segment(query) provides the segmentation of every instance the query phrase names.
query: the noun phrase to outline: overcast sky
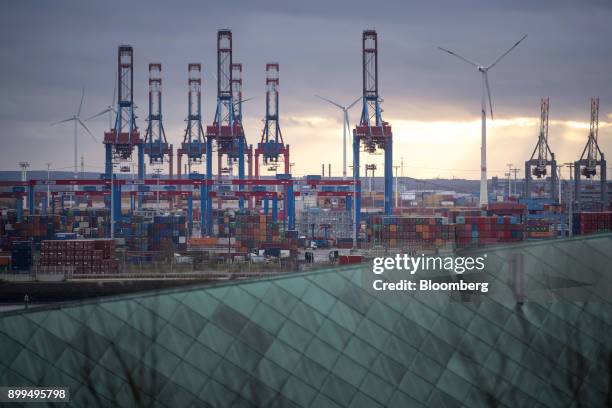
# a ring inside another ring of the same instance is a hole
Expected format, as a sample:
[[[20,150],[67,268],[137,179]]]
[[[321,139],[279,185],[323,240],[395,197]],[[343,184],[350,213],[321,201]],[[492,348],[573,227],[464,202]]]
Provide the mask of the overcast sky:
[[[176,146],[182,141],[187,107],[187,62],[202,62],[204,69],[203,122],[211,123],[215,105],[215,83],[211,72],[216,66],[216,30],[229,27],[234,35],[234,61],[244,63],[244,96],[256,98],[244,105],[244,121],[248,143],[260,141],[265,104],[265,62],[280,62],[281,122],[285,142],[290,144],[295,174],[319,173],[323,162],[332,164],[333,175],[341,175],[342,141],[340,111],[313,97],[316,92],[346,105],[361,94],[361,31],[373,27],[379,34],[379,80],[385,119],[394,127],[394,164],[404,162],[404,174],[416,177],[451,177],[478,178],[480,135],[480,79],[476,69],[436,49],[439,44],[486,65],[526,33],[529,37],[490,72],[495,121],[489,123],[489,175],[502,174],[510,161],[522,169],[537,141],[540,96],[550,96],[550,142],[561,163],[577,159],[587,140],[590,96],[600,96],[600,143],[605,152],[612,152],[612,130],[606,122],[612,112],[612,2],[608,0],[552,1],[405,1],[237,1],[143,2],[22,1],[4,2],[0,20],[0,46],[2,53],[0,68],[0,170],[15,170],[19,161],[28,159],[37,170],[50,160],[57,169],[73,164],[73,131],[71,125],[49,126],[76,113],[82,86],[86,91],[82,117],[88,117],[107,107],[112,97],[118,44],[132,44],[135,54],[135,93],[139,126],[144,137],[147,102],[147,68],[150,61],[163,63],[164,123],[168,140]],[[98,139],[97,144],[84,131],[79,134],[79,152],[84,154],[87,171],[102,171],[104,153],[100,140],[109,123],[107,116],[87,123]],[[363,157],[362,163],[382,163],[382,156]],[[360,111],[358,106],[351,111],[351,123],[357,122]]]

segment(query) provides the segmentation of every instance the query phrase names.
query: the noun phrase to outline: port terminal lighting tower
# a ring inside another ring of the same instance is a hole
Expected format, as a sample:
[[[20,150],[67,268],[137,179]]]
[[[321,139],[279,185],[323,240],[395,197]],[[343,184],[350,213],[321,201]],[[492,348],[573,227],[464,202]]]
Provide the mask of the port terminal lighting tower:
[[[599,98],[591,98],[591,113],[589,134],[587,143],[579,160],[574,162],[574,170],[575,196],[579,212],[584,206],[584,198],[581,189],[581,176],[591,179],[597,175],[597,168],[599,165],[600,189],[600,201],[602,210],[607,209],[607,193],[606,162],[603,153],[598,144],[598,126],[599,104]]]
[[[284,144],[283,138],[279,122],[279,63],[266,63],[266,112],[261,139],[255,151],[255,178],[259,178],[259,157],[263,155],[263,164],[275,171],[278,167],[281,156],[284,162],[284,174],[290,174],[290,154],[289,145]]]
[[[113,129],[104,133],[105,157],[105,179],[109,180],[113,179],[113,162],[119,163],[121,172],[129,172],[134,148],[137,148],[138,179],[143,182],[145,177],[144,158],[144,144],[136,124],[135,107],[133,97],[133,47],[126,45],[120,45],[118,51],[118,67],[117,86],[118,93],[115,123]],[[138,204],[140,209],[142,204],[142,193],[139,185]],[[120,203],[120,190],[114,196]],[[114,214],[117,219],[120,214]]]
[[[173,150],[172,145],[168,145],[162,120],[162,82],[161,75],[162,65],[159,63],[151,63],[149,66],[149,114],[147,120],[147,130],[145,136],[145,152],[149,157],[149,164],[157,166],[163,165],[164,160],[164,156],[168,156],[169,170],[169,177],[172,178],[173,172]]]
[[[374,153],[381,149],[384,151],[384,209],[385,215],[391,215],[393,207],[393,185],[392,162],[393,158],[392,143],[392,133],[391,126],[382,119],[378,83],[378,49],[377,32],[373,30],[365,30],[362,37],[362,56],[363,104],[360,122],[353,131],[353,176],[355,181],[359,180],[360,156],[361,145],[367,153]],[[356,182],[355,222],[358,227],[360,221],[361,199],[361,189],[360,184]]]
[[[537,143],[530,159],[525,162],[525,198],[530,199],[531,195],[532,175],[539,179],[546,177],[548,172],[546,167],[550,166],[550,187],[551,197],[556,203],[559,195],[557,178],[558,176],[557,169],[557,165],[554,154],[551,149],[548,142],[549,120],[549,98],[541,98],[541,114],[540,129]]]

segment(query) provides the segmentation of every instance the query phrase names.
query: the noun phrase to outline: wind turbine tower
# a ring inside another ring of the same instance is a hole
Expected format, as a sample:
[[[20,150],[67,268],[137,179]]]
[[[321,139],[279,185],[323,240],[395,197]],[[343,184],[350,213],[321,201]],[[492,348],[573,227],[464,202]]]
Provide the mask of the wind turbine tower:
[[[490,87],[488,77],[488,72],[527,37],[525,34],[522,38],[490,64],[486,66],[472,61],[454,52],[441,47],[439,49],[475,67],[480,72],[482,85],[481,100],[481,173],[480,196],[480,205],[484,206],[488,205],[487,171],[487,156],[486,151],[487,147],[486,130],[487,99],[492,120],[493,118],[493,112]]]

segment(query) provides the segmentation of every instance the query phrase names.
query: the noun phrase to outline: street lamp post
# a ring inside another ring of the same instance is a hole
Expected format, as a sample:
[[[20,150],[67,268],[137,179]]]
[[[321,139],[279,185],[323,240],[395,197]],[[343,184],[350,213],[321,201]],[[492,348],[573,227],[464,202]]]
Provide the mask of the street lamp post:
[[[50,202],[50,166],[53,164],[50,162],[45,163],[45,164],[47,167],[47,208],[49,208],[50,204],[51,200]]]

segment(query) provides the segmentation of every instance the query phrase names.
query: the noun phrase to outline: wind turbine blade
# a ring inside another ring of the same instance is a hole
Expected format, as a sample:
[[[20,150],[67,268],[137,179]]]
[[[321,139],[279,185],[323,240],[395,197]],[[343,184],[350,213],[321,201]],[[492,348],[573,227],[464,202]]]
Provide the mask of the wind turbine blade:
[[[352,108],[355,104],[362,100],[362,97],[360,97],[358,98],[348,106],[347,105],[346,110],[348,110]]]
[[[500,56],[492,63],[485,69],[489,69],[492,68],[494,66],[500,61],[509,53],[521,43],[527,36],[527,34],[526,34],[510,48],[504,53]]]
[[[337,107],[341,109],[344,109],[344,107],[335,102],[331,101],[331,100],[318,95],[314,95],[314,96],[331,104],[332,104]]]
[[[70,118],[60,121],[52,123],[51,126],[52,126],[63,123],[75,120],[75,118]]]
[[[492,99],[491,96],[490,87],[488,79],[488,75],[486,71],[485,70],[484,74],[486,90],[488,95],[489,105],[490,109],[491,119],[493,119]]]
[[[235,103],[242,103],[247,102],[251,100],[255,99],[255,97],[248,97],[250,98],[243,99]]]
[[[81,112],[84,99],[85,91],[83,87],[82,89],[82,95],[80,103],[76,117],[80,117],[80,114]]]
[[[87,121],[88,121],[92,119],[96,118],[105,114],[111,111],[113,111],[113,109],[109,107],[109,108],[106,109],[97,114],[90,117],[84,120]]]
[[[460,55],[454,52],[441,47],[437,47],[438,49],[458,58],[463,61],[477,68],[479,67],[479,64],[476,63],[471,61]]]
[[[97,140],[96,138],[84,123],[79,119],[77,119],[78,123],[87,131],[94,140],[95,141],[97,142]]]

